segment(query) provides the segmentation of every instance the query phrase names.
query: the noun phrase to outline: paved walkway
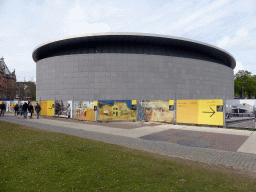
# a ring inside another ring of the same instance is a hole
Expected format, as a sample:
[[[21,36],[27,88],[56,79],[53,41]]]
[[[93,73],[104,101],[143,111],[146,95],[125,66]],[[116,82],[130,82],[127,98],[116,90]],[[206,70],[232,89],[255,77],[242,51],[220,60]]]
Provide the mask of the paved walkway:
[[[102,126],[105,124],[97,123],[87,123],[78,121],[62,119],[50,119],[46,118],[34,119],[24,119],[21,117],[14,117],[13,114],[8,114],[4,117],[0,117],[0,120],[29,126],[57,132],[65,133],[91,139],[119,145],[137,149],[161,154],[208,163],[229,166],[256,172],[256,132],[245,130],[237,130],[205,127],[172,125],[171,124],[163,125],[157,125],[153,126],[148,124],[141,125],[141,122],[129,123],[131,122],[124,123],[108,124],[108,126]],[[164,136],[167,137],[166,131],[173,131],[177,134],[181,135],[183,133],[188,134],[188,138],[195,136],[199,133],[202,134],[210,133],[215,134],[221,134],[225,141],[225,137],[238,136],[246,140],[239,145],[235,152],[201,147],[196,147],[186,146],[164,141]],[[132,124],[131,128],[126,128],[122,125],[127,125]],[[150,140],[141,138],[153,138]],[[154,138],[161,138],[159,140],[154,140]],[[133,126],[137,124],[139,126]]]

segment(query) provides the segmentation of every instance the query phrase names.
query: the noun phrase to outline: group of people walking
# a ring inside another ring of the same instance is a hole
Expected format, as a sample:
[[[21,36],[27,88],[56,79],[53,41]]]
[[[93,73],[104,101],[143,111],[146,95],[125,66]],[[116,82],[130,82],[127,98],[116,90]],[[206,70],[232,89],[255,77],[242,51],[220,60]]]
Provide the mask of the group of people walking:
[[[31,119],[34,112],[35,111],[36,111],[37,115],[37,119],[39,119],[39,115],[40,115],[41,108],[38,102],[36,106],[35,105],[35,109],[34,109],[33,105],[29,102],[25,102],[22,106],[22,104],[18,105],[17,103],[14,107],[15,116],[21,115],[22,117],[22,114],[24,118],[27,118],[27,114],[30,113],[30,117]],[[0,104],[1,113],[0,116],[4,116],[4,114],[6,110],[6,105],[4,101],[2,104]]]

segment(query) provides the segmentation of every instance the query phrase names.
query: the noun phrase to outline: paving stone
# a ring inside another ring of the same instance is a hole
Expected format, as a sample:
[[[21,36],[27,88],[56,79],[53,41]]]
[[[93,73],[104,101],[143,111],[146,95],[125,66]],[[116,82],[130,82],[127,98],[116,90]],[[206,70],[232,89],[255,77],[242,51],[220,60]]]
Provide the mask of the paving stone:
[[[243,164],[242,166],[244,169],[247,165],[247,163],[250,157],[251,156],[247,154],[243,160],[242,163]]]
[[[225,164],[232,159],[235,154],[235,153],[231,154],[227,154],[227,156],[223,161],[221,164],[227,165]]]
[[[192,137],[197,138],[202,137],[202,134],[194,133],[184,133],[180,132],[182,133],[174,133],[175,136],[184,137],[191,137],[194,138]]]
[[[240,165],[242,160],[245,156],[241,154],[240,155],[237,159],[233,166],[235,167],[239,167],[239,165]]]
[[[236,153],[236,156],[232,162],[231,166],[235,166],[236,163],[241,156],[241,154],[240,153]]]
[[[169,137],[161,135],[145,135],[147,136],[143,136],[139,138],[146,140],[159,141],[165,141],[171,139]]]
[[[213,143],[205,141],[199,140],[200,141],[196,140],[179,140],[177,143],[181,145],[192,147],[209,147],[213,145]]]
[[[235,160],[239,155],[236,153],[234,153],[231,158],[227,161],[225,165],[229,166],[233,166],[233,164]]]
[[[253,167],[256,162],[256,158],[254,156],[252,160],[251,159],[249,166],[248,164],[248,169],[251,170],[253,169]]]
[[[252,159],[252,156],[249,156],[245,162],[244,167],[244,168],[248,169],[248,166]]]

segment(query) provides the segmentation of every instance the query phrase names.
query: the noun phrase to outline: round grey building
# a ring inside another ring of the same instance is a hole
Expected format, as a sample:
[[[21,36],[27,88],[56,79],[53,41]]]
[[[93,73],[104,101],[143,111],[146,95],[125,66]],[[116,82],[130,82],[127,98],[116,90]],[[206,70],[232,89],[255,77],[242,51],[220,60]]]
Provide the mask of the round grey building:
[[[33,58],[36,63],[36,83],[37,87],[36,94],[37,100],[73,100],[113,100],[164,100],[179,99],[233,99],[234,95],[234,77],[233,70],[236,65],[235,59],[228,52],[215,46],[192,40],[170,36],[138,33],[97,33],[71,37],[50,41],[38,46],[33,53]]]

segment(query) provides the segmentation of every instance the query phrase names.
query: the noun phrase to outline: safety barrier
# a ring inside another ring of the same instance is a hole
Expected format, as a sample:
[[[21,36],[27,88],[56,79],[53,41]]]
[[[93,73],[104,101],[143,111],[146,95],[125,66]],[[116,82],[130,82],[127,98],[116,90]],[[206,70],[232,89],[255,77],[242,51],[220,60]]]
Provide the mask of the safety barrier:
[[[245,99],[226,100],[218,99],[212,99],[208,100],[109,100],[87,101],[59,100],[37,101],[31,102],[34,108],[35,108],[37,102],[40,103],[41,109],[41,115],[46,116],[51,116],[68,118],[68,114],[73,119],[88,121],[138,121],[142,120],[147,121],[158,122],[175,123],[205,125],[210,125],[234,127],[255,128],[255,124],[256,100],[252,99],[245,100]],[[7,107],[9,112],[13,112],[13,108],[16,104],[23,105],[26,101],[5,101]]]

